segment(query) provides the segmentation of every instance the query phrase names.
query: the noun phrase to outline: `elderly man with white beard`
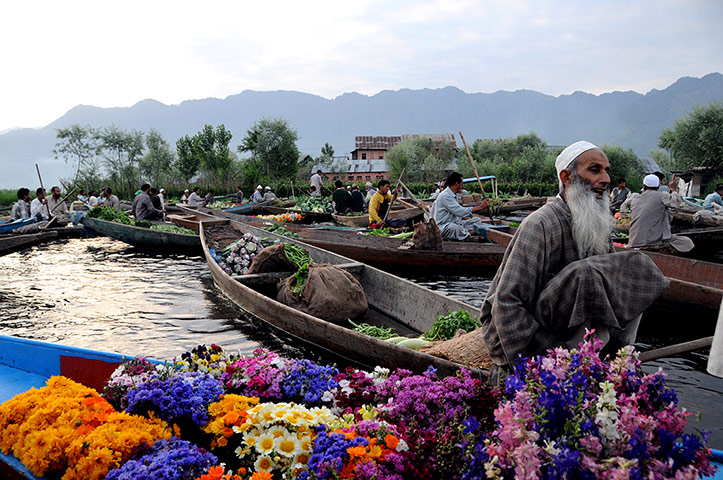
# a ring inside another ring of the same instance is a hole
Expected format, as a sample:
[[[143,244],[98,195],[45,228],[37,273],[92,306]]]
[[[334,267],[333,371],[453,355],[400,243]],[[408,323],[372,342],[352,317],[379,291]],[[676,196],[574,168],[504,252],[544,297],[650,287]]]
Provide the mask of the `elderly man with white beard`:
[[[495,365],[490,379],[493,384],[515,364],[517,358],[543,354],[548,349],[560,346],[575,348],[589,329],[612,347],[634,342],[642,312],[668,287],[668,281],[648,257],[637,251],[615,253],[610,239],[613,223],[609,210],[608,184],[610,164],[604,152],[590,142],[582,141],[570,145],[557,157],[556,164],[560,188],[558,196],[524,220],[507,249],[504,259],[491,285],[481,310],[482,328],[469,334],[481,336]]]

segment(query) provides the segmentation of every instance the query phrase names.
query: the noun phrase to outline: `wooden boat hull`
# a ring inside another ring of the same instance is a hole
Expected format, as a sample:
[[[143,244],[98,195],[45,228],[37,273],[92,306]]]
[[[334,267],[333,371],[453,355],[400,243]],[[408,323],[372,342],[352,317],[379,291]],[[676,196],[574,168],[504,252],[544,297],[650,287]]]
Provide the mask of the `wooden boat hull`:
[[[255,204],[249,203],[242,204],[238,206],[222,210],[230,213],[249,214],[255,209],[266,206],[273,201],[266,201],[260,202]]]
[[[189,235],[166,232],[131,226],[115,222],[111,222],[85,216],[81,221],[84,226],[95,232],[124,242],[141,249],[172,253],[180,253],[190,255],[201,255],[201,243],[198,235]]]
[[[369,224],[369,215],[351,216],[332,214],[333,219],[337,224],[352,227],[367,227]],[[391,210],[389,213],[388,218],[392,218],[409,220],[417,218],[421,218],[424,212],[421,208],[407,208],[399,210]]]
[[[258,292],[225,273],[209,253],[209,242],[202,222],[200,235],[205,256],[214,281],[227,296],[246,311],[295,337],[346,358],[359,365],[369,368],[379,365],[390,368],[404,368],[417,372],[425,371],[432,364],[441,376],[453,375],[462,365],[437,357],[403,347],[365,335],[294,309]],[[360,271],[355,275],[364,289],[372,314],[382,312],[414,332],[423,332],[430,328],[436,316],[462,309],[473,315],[477,314],[476,309],[468,304],[452,299],[366,265],[361,265]],[[328,263],[338,265],[354,263],[351,259],[314,247],[294,239],[283,237],[246,225],[230,222],[239,232],[248,232],[260,237],[272,237],[302,246],[309,252],[316,263]],[[472,369],[476,376],[486,379],[488,371]]]
[[[0,233],[6,233],[18,228],[34,223],[38,220],[34,218],[24,218],[26,219],[21,219],[13,221],[9,221],[0,223]]]
[[[183,213],[176,215],[167,215],[166,218],[173,223],[177,225],[194,231],[198,233],[199,231],[199,223],[204,220],[207,224],[220,223],[224,223],[223,218],[209,218],[209,216],[201,214],[190,214]]]
[[[0,403],[7,401],[16,395],[32,388],[41,388],[51,376],[62,375],[101,392],[105,382],[124,359],[134,358],[132,356],[91,350],[8,336],[0,336]],[[0,452],[0,479],[33,479],[37,478],[13,455],[5,455]]]
[[[0,256],[11,253],[58,238],[58,232],[38,232],[40,233],[16,235],[12,234],[0,236]]]
[[[432,273],[482,273],[496,269],[501,264],[506,247],[494,244],[455,242],[444,241],[442,251],[424,250],[400,250],[399,248],[406,240],[372,236],[363,236],[353,231],[342,231],[285,226],[290,230],[298,234],[304,242],[312,245],[387,271],[402,271],[408,273],[410,269]]]

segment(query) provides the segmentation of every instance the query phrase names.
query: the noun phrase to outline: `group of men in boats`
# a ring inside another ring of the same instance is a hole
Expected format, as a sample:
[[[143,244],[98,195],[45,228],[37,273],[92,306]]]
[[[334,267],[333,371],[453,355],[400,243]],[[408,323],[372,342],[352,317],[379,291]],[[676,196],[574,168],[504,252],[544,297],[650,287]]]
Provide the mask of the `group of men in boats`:
[[[33,231],[46,226],[52,222],[56,226],[64,226],[69,223],[68,210],[65,199],[61,197],[61,191],[59,186],[53,186],[51,189],[51,194],[48,198],[45,191],[41,186],[35,190],[36,198],[31,200],[30,190],[24,187],[17,190],[17,201],[13,205],[11,212],[11,221],[29,218],[35,218],[38,222],[32,227]],[[16,233],[27,233],[21,228],[16,230]]]

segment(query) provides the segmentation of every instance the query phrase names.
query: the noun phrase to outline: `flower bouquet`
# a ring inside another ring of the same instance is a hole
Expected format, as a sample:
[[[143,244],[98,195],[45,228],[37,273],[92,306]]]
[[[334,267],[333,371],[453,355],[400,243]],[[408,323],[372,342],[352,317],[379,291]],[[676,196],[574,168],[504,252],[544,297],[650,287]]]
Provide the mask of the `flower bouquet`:
[[[150,451],[141,452],[118,468],[110,471],[105,480],[192,480],[201,475],[210,467],[214,465],[219,461],[214,455],[186,441],[173,437],[169,440],[162,439],[155,442]]]
[[[163,376],[164,366],[155,364],[140,356],[133,359],[125,361],[116,369],[106,383],[102,395],[117,409],[121,410],[127,407],[126,394],[132,388],[148,381],[155,375],[160,374]]]
[[[200,345],[194,348],[189,352],[183,353],[179,359],[174,359],[175,368],[181,371],[195,371],[209,374],[215,378],[220,378],[225,371],[227,366],[231,361],[228,354],[218,345],[212,344],[210,346]]]
[[[533,479],[543,478],[638,479],[695,478],[700,474],[713,473],[709,463],[710,449],[705,447],[706,437],[682,433],[689,413],[678,409],[676,392],[666,386],[663,371],[647,375],[642,369],[636,353],[631,345],[621,349],[615,359],[607,363],[598,358],[602,342],[588,335],[578,350],[557,349],[549,351],[547,356],[521,360],[506,381],[506,399],[494,412],[499,425],[491,434],[484,452],[477,449],[476,461],[484,461],[486,476],[490,478],[510,478]]]

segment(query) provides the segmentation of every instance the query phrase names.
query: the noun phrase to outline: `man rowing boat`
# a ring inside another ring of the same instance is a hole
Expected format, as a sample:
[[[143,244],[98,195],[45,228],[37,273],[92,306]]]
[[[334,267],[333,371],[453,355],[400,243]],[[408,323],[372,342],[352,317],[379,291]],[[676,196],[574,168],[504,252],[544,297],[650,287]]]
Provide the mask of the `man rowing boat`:
[[[622,345],[634,342],[642,312],[667,288],[668,282],[649,257],[637,251],[614,253],[610,237],[612,222],[606,190],[610,182],[609,173],[610,164],[604,152],[591,143],[583,141],[570,145],[557,157],[556,165],[561,193],[554,200],[532,214],[523,222],[509,246],[482,306],[482,328],[472,334],[482,335],[494,364],[492,382],[498,380],[501,373],[514,364],[518,356],[533,356],[557,346],[576,347],[588,328],[604,341]]]

